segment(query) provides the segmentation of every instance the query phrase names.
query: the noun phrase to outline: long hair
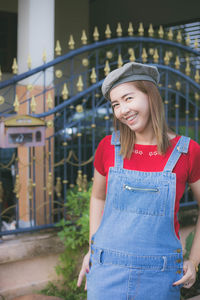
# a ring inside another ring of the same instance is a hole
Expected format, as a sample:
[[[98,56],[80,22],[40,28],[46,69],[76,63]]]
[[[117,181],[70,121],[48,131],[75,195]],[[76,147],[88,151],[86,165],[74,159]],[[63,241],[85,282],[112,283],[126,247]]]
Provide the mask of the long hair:
[[[160,94],[155,84],[149,81],[134,81],[133,84],[136,88],[148,96],[149,103],[150,109],[150,115],[154,132],[156,137],[157,145],[158,152],[161,154],[165,154],[170,143],[168,136],[169,130],[165,118],[163,102]],[[135,133],[126,125],[122,123],[116,118],[114,113],[114,127],[116,131],[119,130],[120,132],[120,136],[121,150],[120,154],[125,158],[130,159],[134,148],[135,140]]]

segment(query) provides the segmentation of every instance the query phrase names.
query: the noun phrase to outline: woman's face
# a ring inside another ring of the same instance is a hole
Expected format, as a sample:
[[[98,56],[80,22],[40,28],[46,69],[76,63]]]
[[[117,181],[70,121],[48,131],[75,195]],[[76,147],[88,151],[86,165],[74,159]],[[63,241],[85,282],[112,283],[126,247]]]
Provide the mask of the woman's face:
[[[116,118],[121,122],[126,125],[137,134],[137,133],[141,134],[150,130],[152,130],[152,124],[151,120],[149,103],[148,96],[139,90],[135,87],[133,82],[127,82],[114,87],[110,92],[111,104],[113,108]]]

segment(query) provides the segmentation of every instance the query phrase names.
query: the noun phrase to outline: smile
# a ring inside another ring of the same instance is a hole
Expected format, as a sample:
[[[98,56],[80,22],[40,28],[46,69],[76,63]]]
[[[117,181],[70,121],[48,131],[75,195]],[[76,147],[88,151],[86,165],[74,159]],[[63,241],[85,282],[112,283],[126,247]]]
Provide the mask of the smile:
[[[130,117],[126,118],[127,121],[131,121],[135,119],[137,117],[137,113],[132,116],[128,116]]]

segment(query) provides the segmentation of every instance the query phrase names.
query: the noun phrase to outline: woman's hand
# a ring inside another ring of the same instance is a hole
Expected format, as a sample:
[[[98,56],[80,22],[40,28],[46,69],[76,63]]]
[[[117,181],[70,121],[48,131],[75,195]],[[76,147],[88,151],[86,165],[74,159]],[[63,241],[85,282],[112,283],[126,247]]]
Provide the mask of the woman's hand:
[[[183,269],[184,275],[180,280],[173,283],[173,286],[176,286],[182,284],[184,288],[189,288],[195,283],[196,279],[196,271],[195,266],[193,262],[189,260],[185,261],[184,261],[183,265]]]
[[[84,257],[81,269],[78,277],[77,286],[80,287],[84,278],[85,274],[88,273],[89,273],[89,265],[90,255],[91,251],[89,250],[87,254]],[[85,290],[87,290],[87,282],[86,280],[85,286]]]

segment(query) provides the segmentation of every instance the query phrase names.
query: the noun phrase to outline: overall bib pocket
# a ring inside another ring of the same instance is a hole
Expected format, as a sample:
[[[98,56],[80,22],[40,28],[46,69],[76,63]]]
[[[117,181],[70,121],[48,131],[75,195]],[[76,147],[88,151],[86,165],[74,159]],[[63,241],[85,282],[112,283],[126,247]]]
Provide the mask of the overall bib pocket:
[[[120,192],[116,193],[113,200],[113,204],[114,208],[122,211],[126,211],[131,213],[143,215],[161,216],[165,216],[166,203],[168,195],[168,182],[154,183],[149,181],[140,181],[135,180],[134,182],[129,180],[125,180],[120,183]]]

